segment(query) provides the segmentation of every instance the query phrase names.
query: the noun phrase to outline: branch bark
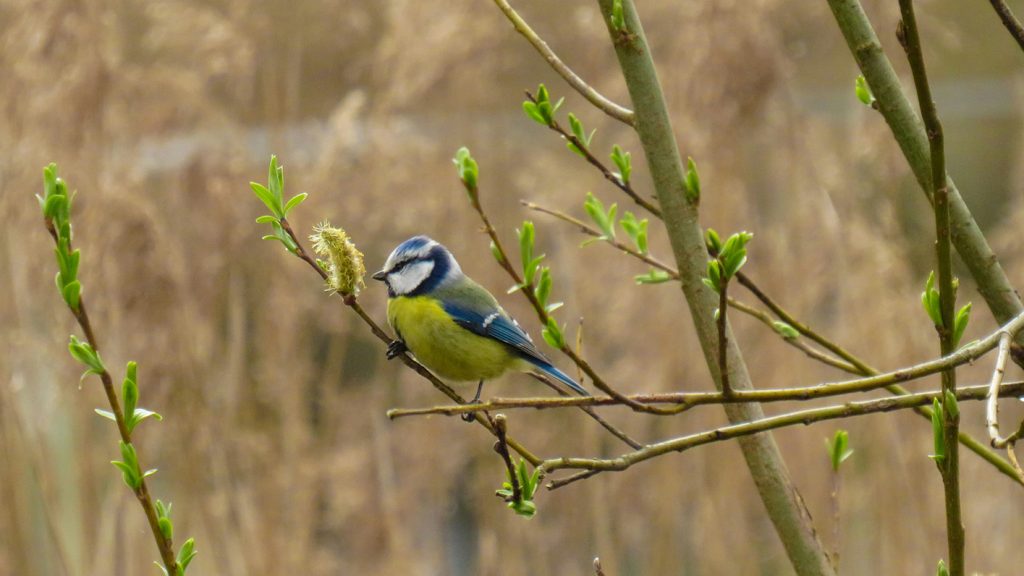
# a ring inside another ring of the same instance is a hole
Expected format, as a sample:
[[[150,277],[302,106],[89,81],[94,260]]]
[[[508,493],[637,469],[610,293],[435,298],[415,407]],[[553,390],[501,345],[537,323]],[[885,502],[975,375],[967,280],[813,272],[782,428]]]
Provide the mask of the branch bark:
[[[648,165],[680,275],[681,285],[690,310],[708,367],[719,387],[722,379],[717,362],[717,332],[712,312],[717,305],[715,295],[702,284],[701,277],[706,266],[707,254],[698,216],[697,205],[699,198],[687,198],[684,182],[684,171],[658,75],[633,0],[622,0],[623,26],[618,29],[611,23],[615,0],[598,0],[599,5],[610,35],[634,108],[634,122]],[[826,551],[814,529],[809,512],[792,481],[774,439],[768,433],[743,437],[740,445],[762,500],[797,573],[801,575],[834,575]],[[750,390],[752,386],[743,357],[734,338],[729,338],[728,356],[729,378],[733,391]],[[757,404],[728,405],[725,412],[733,423],[760,419],[764,414]]]

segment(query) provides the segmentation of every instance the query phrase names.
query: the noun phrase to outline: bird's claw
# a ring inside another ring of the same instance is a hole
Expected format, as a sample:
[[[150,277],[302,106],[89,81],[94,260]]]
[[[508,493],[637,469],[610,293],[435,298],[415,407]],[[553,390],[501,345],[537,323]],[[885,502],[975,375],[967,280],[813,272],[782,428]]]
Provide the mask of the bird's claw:
[[[388,345],[386,355],[387,359],[391,360],[405,353],[408,349],[405,343],[401,340],[394,340]]]

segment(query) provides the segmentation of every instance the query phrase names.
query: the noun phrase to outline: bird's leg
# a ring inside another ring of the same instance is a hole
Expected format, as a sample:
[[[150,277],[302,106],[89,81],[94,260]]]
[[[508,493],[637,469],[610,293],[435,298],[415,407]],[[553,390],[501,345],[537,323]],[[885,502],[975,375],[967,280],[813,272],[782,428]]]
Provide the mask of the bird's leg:
[[[477,389],[473,399],[468,402],[470,404],[475,404],[479,402],[481,396],[482,388],[484,381],[482,378],[478,383]],[[461,416],[463,420],[467,422],[471,422],[475,420],[475,413],[466,413]]]
[[[387,359],[391,360],[408,351],[408,349],[404,341],[397,339],[389,343],[386,354]]]

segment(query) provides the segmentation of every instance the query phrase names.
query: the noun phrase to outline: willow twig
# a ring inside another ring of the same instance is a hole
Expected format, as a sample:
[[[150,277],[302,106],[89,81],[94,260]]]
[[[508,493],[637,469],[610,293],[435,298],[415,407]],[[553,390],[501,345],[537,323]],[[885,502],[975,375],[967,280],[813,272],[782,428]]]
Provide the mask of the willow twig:
[[[511,23],[517,32],[521,34],[537,51],[555,72],[559,74],[567,83],[594,106],[611,117],[629,126],[633,125],[633,112],[626,108],[613,102],[599,93],[571,70],[548,45],[509,4],[506,0],[494,0],[496,5]]]
[[[672,452],[681,452],[702,445],[720,442],[785,427],[810,424],[823,421],[901,410],[928,404],[943,395],[942,389],[926,392],[848,403],[804,410],[727,426],[667,440],[650,445],[642,449],[610,459],[561,457],[544,460],[539,466],[547,473],[563,469],[580,469],[588,472],[601,471],[621,471],[641,462]],[[961,401],[984,400],[988,391],[988,385],[960,387],[956,392],[956,398]],[[1000,391],[1001,396],[1012,397],[1024,393],[1024,382],[1004,384]],[[567,479],[561,479],[559,486],[565,485]]]
[[[1021,48],[1024,51],[1024,27],[1011,10],[1004,0],[989,0],[1000,19],[1008,31]]]
[[[650,201],[645,199],[636,192],[629,183],[625,181],[610,170],[602,161],[595,157],[587,145],[573,134],[565,130],[556,120],[552,119],[547,126],[567,141],[573,144],[583,155],[587,162],[599,170],[606,180],[610,182],[626,194],[636,203],[658,218],[662,217],[661,209]],[[535,96],[528,89],[525,93],[530,102],[537,103]]]
[[[494,446],[494,450],[500,455],[506,466],[512,489],[511,502],[522,502],[522,489],[520,485],[518,475],[509,453],[507,441],[507,421],[504,414],[497,414],[493,419],[497,440]]]
[[[936,325],[942,354],[949,354],[954,348],[954,309],[956,296],[952,268],[949,193],[946,174],[943,131],[929,83],[912,0],[899,0],[901,15],[899,38],[909,60],[929,145],[931,173],[931,188],[936,234],[936,248],[941,325]],[[951,576],[963,576],[965,569],[965,532],[962,519],[960,487],[958,434],[959,430],[959,411],[947,406],[943,412],[944,418],[943,433],[947,449],[944,459],[938,462],[945,491],[945,499],[949,568]],[[942,372],[942,390],[947,395],[956,392],[956,373],[952,367]]]
[[[158,515],[146,481],[146,475],[142,473],[143,467],[139,464],[139,486],[132,490],[145,514],[164,566],[169,574],[178,574],[178,567],[172,539],[166,536],[160,528]],[[138,456],[138,450],[132,442],[132,435],[116,392],[111,374],[104,368],[98,373],[122,442],[133,447]],[[71,309],[90,346],[98,353],[100,348],[88,314],[84,296],[80,296],[77,310]],[[45,223],[48,231],[60,250],[58,235],[51,220],[47,219]],[[69,239],[67,246],[70,253],[71,247]]]
[[[986,413],[986,422],[991,444],[995,448],[1005,448],[1009,462],[1014,468],[1022,482],[1024,482],[1024,472],[1017,460],[1015,452],[1015,442],[1024,435],[1024,419],[1015,432],[1006,437],[1000,436],[998,420],[998,399],[1003,381],[1006,362],[1010,351],[1012,336],[1008,333],[1003,333],[1000,338],[998,353],[987,396]]]

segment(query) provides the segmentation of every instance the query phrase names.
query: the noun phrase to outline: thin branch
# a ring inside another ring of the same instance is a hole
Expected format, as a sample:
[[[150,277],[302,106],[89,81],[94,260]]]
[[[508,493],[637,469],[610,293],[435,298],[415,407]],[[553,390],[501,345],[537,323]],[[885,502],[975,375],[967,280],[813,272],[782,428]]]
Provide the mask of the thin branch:
[[[589,147],[572,133],[566,131],[555,119],[547,126],[567,141],[573,144],[583,155],[586,160],[601,172],[604,178],[628,195],[632,200],[656,217],[660,219],[662,215],[661,210],[658,206],[642,197],[632,188],[631,184],[624,181],[614,173],[590,151]],[[524,92],[531,102],[537,103],[535,96],[528,90]]]
[[[554,52],[548,45],[509,4],[506,0],[494,0],[496,5],[520,34],[530,43],[550,66],[557,73],[575,90],[593,105],[611,117],[632,127],[634,120],[634,116],[632,111],[613,102],[602,95],[573,72]]]
[[[720,374],[721,390],[725,396],[731,396],[733,392],[730,384],[728,367],[727,362],[727,344],[728,346],[727,323],[728,298],[727,294],[728,279],[723,277],[721,283],[719,294],[719,305],[717,311],[718,351],[718,366]],[[721,263],[724,268],[724,263]]]
[[[1000,435],[998,419],[998,405],[999,389],[1003,382],[1006,362],[1009,355],[1012,337],[1009,333],[1003,332],[1000,336],[998,352],[989,388],[986,407],[986,423],[992,446],[996,448],[1005,448],[1019,438],[1024,427],[1024,423],[1016,432],[1004,438]]]
[[[943,394],[940,389],[926,392],[848,403],[819,408],[814,408],[732,425],[663,441],[615,458],[605,459],[561,457],[544,460],[539,466],[547,473],[562,469],[579,469],[589,471],[621,471],[641,462],[673,452],[681,452],[698,446],[725,441],[780,428],[871,414],[901,410],[928,404]],[[988,391],[988,385],[977,385],[959,388],[956,393],[957,399],[963,401],[984,400]],[[1024,382],[1003,385],[999,393],[1010,398],[1024,393]]]
[[[497,437],[494,449],[502,458],[506,466],[512,489],[511,502],[522,502],[522,489],[520,485],[518,475],[509,453],[507,441],[507,420],[504,414],[497,414],[493,419]]]
[[[936,326],[943,356],[954,349],[954,310],[956,294],[952,269],[949,193],[946,174],[943,130],[931,92],[912,0],[899,0],[901,18],[898,35],[909,61],[929,144],[931,175],[931,188],[936,234],[936,247],[941,325]],[[951,576],[963,576],[965,569],[965,532],[962,519],[959,464],[959,411],[946,406],[945,396],[943,400],[944,411],[943,433],[947,449],[944,459],[938,462],[944,486],[949,568]],[[956,392],[956,369],[950,368],[942,372],[942,388],[945,395]]]
[[[634,449],[640,449],[643,445],[606,420],[590,406],[582,405],[577,406],[610,433]],[[562,397],[569,398],[574,398],[574,397],[546,378],[538,374],[529,373],[530,376],[541,382],[550,388]],[[391,412],[389,409],[388,414],[390,419]]]
[[[159,525],[159,519],[146,480],[146,476],[141,472],[145,469],[140,465],[139,473],[140,477],[138,488],[134,488],[133,492],[143,509],[164,565],[170,574],[177,574],[178,567],[172,539],[165,536]],[[138,455],[138,450],[132,443],[132,437],[113,383],[112,375],[105,369],[98,373],[117,426],[121,441],[133,447]],[[80,296],[78,310],[71,310],[92,349],[98,353],[100,348],[87,311],[84,296]],[[51,220],[47,219],[46,226],[55,243],[60,248],[58,237]],[[67,245],[70,252],[70,240]]]
[[[402,353],[398,357],[405,365],[430,382],[434,387],[454,401],[460,404],[465,404],[466,400],[446,384],[435,376],[425,367],[414,359],[407,353]],[[371,330],[376,337],[386,344],[390,344],[393,340],[369,315],[362,307],[355,296],[340,295],[346,305],[354,311]],[[301,242],[286,219],[282,218],[279,223],[297,246],[295,255],[308,264],[326,281],[327,274],[304,249]],[[508,445],[530,463],[535,466],[542,460],[518,442],[511,438],[507,438]],[[486,414],[476,413],[473,418],[493,435],[497,436],[497,430]]]
[[[741,271],[737,273],[737,280],[773,312],[779,319],[795,329],[798,333],[836,355],[838,359],[812,348],[799,338],[783,338],[785,342],[801,350],[810,357],[849,373],[864,376],[873,376],[881,373],[838,344],[829,339],[795,317],[768,295],[748,276]],[[547,214],[577,227],[584,233],[603,240],[623,252],[669,274],[674,280],[679,278],[678,271],[647,253],[641,253],[633,248],[614,239],[605,238],[602,233],[586,223],[565,213],[525,201],[520,201],[527,208]],[[960,443],[994,466],[1002,473],[1016,482],[1024,484],[1021,475],[1013,465],[966,432],[960,431],[959,436]],[[774,320],[766,313],[730,297],[728,305],[756,318],[774,330]],[[899,384],[889,384],[884,389],[895,395],[904,395],[910,393]],[[930,422],[932,409],[926,406],[914,407],[914,412]]]
[[[1004,0],[989,0],[1000,19],[1011,35],[1016,41],[1023,51],[1024,49],[1024,28]]]

